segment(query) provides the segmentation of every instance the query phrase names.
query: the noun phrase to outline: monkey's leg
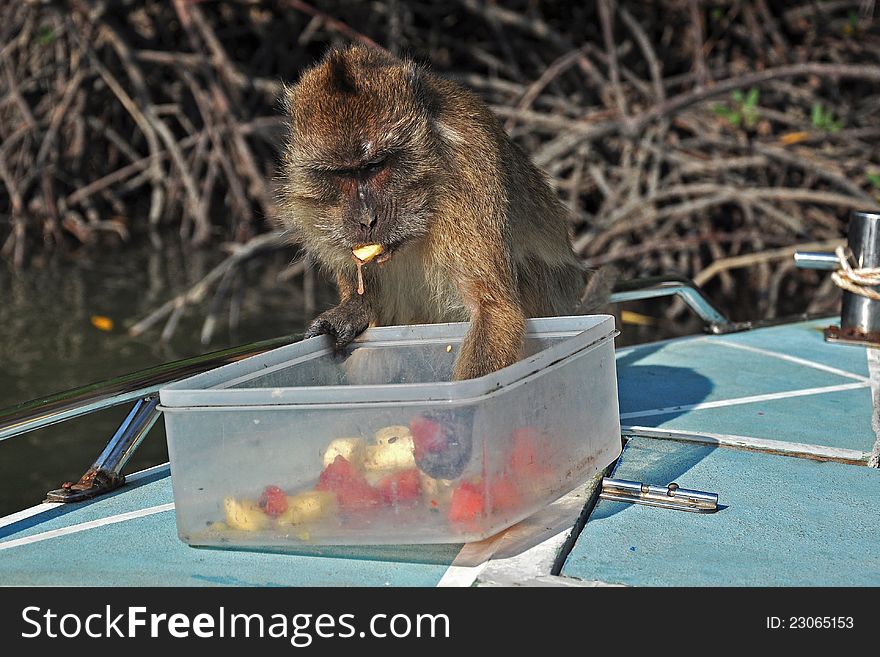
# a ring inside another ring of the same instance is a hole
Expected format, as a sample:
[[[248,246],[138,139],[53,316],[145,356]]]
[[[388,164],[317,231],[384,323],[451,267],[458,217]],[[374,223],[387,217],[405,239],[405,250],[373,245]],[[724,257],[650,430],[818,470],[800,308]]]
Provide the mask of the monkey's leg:
[[[455,363],[454,378],[459,380],[479,377],[507,366],[521,359],[523,350],[523,342],[525,327],[525,317],[518,303],[512,300],[508,302],[485,302],[478,305],[471,318],[471,324]]]

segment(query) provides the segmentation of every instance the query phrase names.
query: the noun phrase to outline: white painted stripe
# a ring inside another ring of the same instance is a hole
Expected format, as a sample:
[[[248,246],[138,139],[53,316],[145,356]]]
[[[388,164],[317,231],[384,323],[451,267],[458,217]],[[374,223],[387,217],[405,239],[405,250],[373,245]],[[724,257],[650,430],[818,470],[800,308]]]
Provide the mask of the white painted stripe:
[[[39,514],[64,505],[64,503],[56,502],[45,502],[0,518],[0,528],[4,527]],[[134,483],[163,469],[169,469],[169,463],[166,462],[131,474],[126,476],[126,483]]]
[[[481,542],[466,544],[440,580],[437,586],[471,586],[479,577],[480,583],[497,584],[503,582],[518,585],[536,578],[550,575],[559,553],[572,531],[574,526],[591,494],[601,484],[602,474],[598,473],[587,482],[571,491],[502,532]]]
[[[747,345],[723,340],[713,340],[712,344],[743,350],[790,362],[834,374],[839,376],[862,381],[869,381],[868,377],[812,361],[787,354],[776,352]]]
[[[438,587],[469,587],[488,569],[491,573],[490,580],[510,580],[510,584],[549,574],[560,549],[568,538],[581,509],[586,501],[586,497],[578,496],[580,507],[570,515],[563,529],[525,550],[515,549],[511,556],[497,556],[508,552],[530,536],[534,537],[545,523],[539,522],[540,512],[503,532],[483,542],[468,544],[464,546],[438,583]]]
[[[161,464],[144,469],[131,474],[126,474],[126,484],[134,483],[163,469],[168,469],[170,472],[170,463],[166,462]]]
[[[869,381],[865,381],[837,385],[787,391],[735,398],[701,403],[650,409],[619,414],[621,420],[640,417],[663,415],[685,411],[701,410],[782,399],[830,393],[869,387]]]
[[[472,586],[478,576],[487,566],[488,562],[483,562],[474,566],[462,566],[450,565],[445,572],[437,584],[437,587],[468,587]],[[460,556],[469,546],[465,545],[459,555]]]
[[[114,524],[175,509],[173,503],[169,503],[124,513],[53,530],[0,543],[0,550],[3,550],[43,541],[62,536],[78,533],[107,525]]]
[[[510,585],[517,585],[524,581],[543,576],[549,576],[553,565],[560,550],[572,532],[574,524],[577,520],[577,514],[570,518],[569,525],[553,535],[530,548],[523,551],[516,551],[510,556],[495,555],[485,566],[484,572],[476,573],[480,578],[481,586],[486,582],[504,583]],[[580,498],[581,509],[586,502],[586,498]],[[510,550],[499,550],[498,552],[510,553]]]
[[[486,567],[490,558],[495,552],[506,532],[502,532],[490,538],[477,542],[464,544],[459,553],[437,583],[437,587],[470,587],[479,575]]]
[[[826,458],[834,460],[859,461],[867,461],[868,453],[856,450],[819,445],[784,441],[746,436],[682,430],[678,429],[672,430],[632,425],[620,427],[622,434],[627,437],[641,436],[650,438],[665,439],[706,444],[774,451],[792,455]]]
[[[62,505],[60,502],[56,503],[42,503],[26,509],[13,513],[2,518],[0,518],[0,528],[7,526]]]
[[[877,468],[880,467],[880,349],[872,348],[867,348],[867,360],[871,382],[872,396],[872,417],[871,424],[876,437],[868,462],[869,467]]]

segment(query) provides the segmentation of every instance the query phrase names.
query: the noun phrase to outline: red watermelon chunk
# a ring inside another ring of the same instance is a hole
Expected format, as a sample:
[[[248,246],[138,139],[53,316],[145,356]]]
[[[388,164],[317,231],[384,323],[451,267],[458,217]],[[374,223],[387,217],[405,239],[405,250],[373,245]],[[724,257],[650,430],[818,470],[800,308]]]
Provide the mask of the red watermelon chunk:
[[[276,517],[284,513],[288,507],[287,497],[283,490],[277,486],[271,485],[265,488],[258,502],[259,507],[268,515],[272,517]]]
[[[388,474],[378,482],[376,488],[385,505],[406,504],[412,504],[418,502],[421,498],[421,484],[419,471],[416,467]]]
[[[339,504],[343,511],[362,511],[378,507],[382,500],[379,492],[372,488],[361,473],[346,459],[339,454],[332,463],[324,469],[315,488],[319,491],[329,491],[335,493]]]

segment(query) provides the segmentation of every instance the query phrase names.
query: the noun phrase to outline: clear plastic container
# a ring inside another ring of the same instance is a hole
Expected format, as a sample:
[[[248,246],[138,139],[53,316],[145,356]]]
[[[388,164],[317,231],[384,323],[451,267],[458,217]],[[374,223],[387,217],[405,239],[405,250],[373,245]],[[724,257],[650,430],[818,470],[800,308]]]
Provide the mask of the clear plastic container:
[[[166,425],[179,537],[191,545],[291,547],[296,545],[445,543],[480,540],[509,527],[579,485],[618,457],[621,446],[613,340],[616,334],[612,316],[594,315],[528,320],[525,359],[477,380],[451,381],[453,364],[468,326],[464,323],[374,328],[365,332],[342,354],[335,354],[324,336],[296,343],[171,384],[159,392]]]

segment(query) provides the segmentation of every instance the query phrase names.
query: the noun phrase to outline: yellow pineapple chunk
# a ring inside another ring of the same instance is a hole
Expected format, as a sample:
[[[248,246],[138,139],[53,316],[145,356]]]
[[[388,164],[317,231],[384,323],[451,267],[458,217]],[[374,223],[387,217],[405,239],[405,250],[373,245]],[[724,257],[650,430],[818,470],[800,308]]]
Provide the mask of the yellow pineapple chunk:
[[[361,468],[364,460],[364,441],[358,437],[337,438],[330,442],[323,455],[323,465],[325,468],[332,464],[337,456],[342,456],[356,468]]]
[[[327,491],[310,491],[287,497],[288,507],[286,511],[277,517],[276,522],[280,525],[288,524],[293,525],[316,521],[328,515],[335,513],[337,508],[337,501],[334,493]]]
[[[391,470],[399,470],[411,468],[416,466],[414,455],[414,443],[412,435],[408,427],[404,426],[389,426],[377,431],[374,437],[375,444],[366,446],[363,466],[366,471]]]
[[[369,262],[384,252],[381,244],[369,244],[353,249],[352,254],[359,260],[364,263]]]
[[[412,435],[408,426],[402,425],[390,425],[382,428],[375,432],[374,437],[375,444],[380,445],[388,445],[393,444],[397,441],[403,439],[403,440],[412,439]]]
[[[256,502],[252,500],[237,500],[232,497],[226,497],[224,500],[224,506],[226,519],[226,523],[230,528],[248,531],[258,531],[269,526],[269,519]]]

